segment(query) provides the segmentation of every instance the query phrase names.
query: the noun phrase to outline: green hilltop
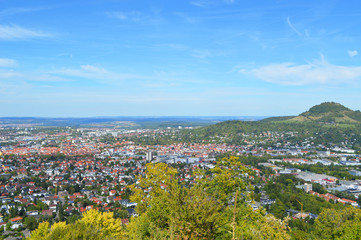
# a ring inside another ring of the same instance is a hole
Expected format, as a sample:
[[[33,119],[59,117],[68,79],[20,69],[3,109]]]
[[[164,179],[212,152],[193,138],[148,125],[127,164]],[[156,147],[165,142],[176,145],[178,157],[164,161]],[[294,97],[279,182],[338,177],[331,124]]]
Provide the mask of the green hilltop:
[[[264,122],[300,122],[298,123],[307,122],[323,123],[344,124],[357,124],[361,123],[361,111],[354,111],[338,103],[332,102],[325,102],[318,105],[313,106],[307,111],[297,116],[281,117],[275,117],[262,120]]]

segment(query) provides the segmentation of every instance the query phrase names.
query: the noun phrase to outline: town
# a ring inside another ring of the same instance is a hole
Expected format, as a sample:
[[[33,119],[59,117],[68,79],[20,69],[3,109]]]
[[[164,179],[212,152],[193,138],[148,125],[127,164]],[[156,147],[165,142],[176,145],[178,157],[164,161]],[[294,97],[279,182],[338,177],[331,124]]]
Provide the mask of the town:
[[[185,135],[195,135],[191,130],[180,127],[170,127],[155,129],[131,129],[68,127],[46,127],[20,124],[9,126],[1,126],[0,131],[0,205],[0,229],[3,237],[26,237],[43,221],[55,222],[60,221],[74,222],[87,210],[94,209],[113,212],[115,217],[121,219],[122,224],[128,224],[132,216],[137,216],[135,209],[137,203],[130,201],[132,191],[130,186],[136,184],[136,176],[144,174],[146,170],[146,164],[161,162],[170,165],[178,170],[179,181],[189,185],[195,184],[196,180],[193,173],[198,169],[209,170],[215,167],[219,158],[235,155],[250,170],[246,178],[253,188],[250,192],[252,199],[248,202],[254,211],[262,208],[280,218],[288,216],[294,219],[316,219],[321,210],[316,204],[349,205],[358,209],[361,204],[361,158],[358,152],[350,147],[350,142],[341,142],[337,144],[315,144],[312,136],[298,141],[292,140],[299,133],[290,131],[266,131],[259,133],[241,134],[239,144],[229,143],[226,136],[214,136],[189,142],[183,141]],[[287,192],[285,187],[294,188],[295,198],[287,201],[287,196],[282,196],[280,192]],[[152,144],[153,139],[165,138],[169,144]],[[272,185],[277,183],[278,192]]]

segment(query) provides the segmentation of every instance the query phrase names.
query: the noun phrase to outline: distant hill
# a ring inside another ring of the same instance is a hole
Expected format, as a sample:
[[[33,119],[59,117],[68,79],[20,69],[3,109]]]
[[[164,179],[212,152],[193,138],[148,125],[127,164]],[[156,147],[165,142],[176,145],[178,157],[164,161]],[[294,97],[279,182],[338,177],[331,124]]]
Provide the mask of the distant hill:
[[[334,123],[353,124],[357,124],[361,123],[361,111],[354,111],[338,103],[332,102],[325,102],[318,105],[313,106],[307,111],[297,116],[281,117],[275,117],[262,120],[262,122],[286,122],[290,123],[295,122],[306,122],[329,123]]]
[[[200,128],[194,130],[192,136],[197,136],[198,139],[206,139],[211,140],[223,137],[230,143],[238,143],[242,141],[242,134],[262,134],[267,131],[274,132],[285,132],[294,131],[298,132],[298,137],[294,136],[293,141],[297,138],[300,142],[311,135],[313,136],[313,142],[318,143],[330,142],[335,143],[339,143],[351,138],[357,138],[354,143],[361,144],[361,137],[358,137],[361,132],[361,112],[352,110],[338,103],[332,102],[326,102],[312,107],[307,111],[296,116],[272,117],[257,121],[241,121],[237,120],[220,122],[212,125]]]

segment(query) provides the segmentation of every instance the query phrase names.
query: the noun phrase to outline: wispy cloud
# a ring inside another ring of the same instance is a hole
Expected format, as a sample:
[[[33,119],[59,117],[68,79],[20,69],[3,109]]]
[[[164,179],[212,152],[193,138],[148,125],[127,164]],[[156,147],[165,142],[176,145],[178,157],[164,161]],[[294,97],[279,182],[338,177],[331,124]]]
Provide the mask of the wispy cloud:
[[[206,59],[212,57],[225,55],[226,54],[225,52],[220,50],[202,49],[197,49],[192,51],[191,56],[192,56],[199,59]]]
[[[7,79],[8,79],[21,76],[21,74],[13,70],[5,69],[0,69],[0,80]]]
[[[121,12],[111,12],[106,14],[110,17],[119,19],[124,20],[128,19],[128,17],[125,13]]]
[[[214,3],[214,2],[210,0],[199,0],[195,1],[191,1],[190,4],[198,7],[205,8],[209,7],[215,4]]]
[[[196,19],[187,15],[187,14],[180,12],[176,12],[174,13],[177,17],[178,16],[183,19],[187,22],[192,24],[196,23]]]
[[[95,66],[89,65],[81,65],[81,69],[87,72],[99,74],[105,74],[109,73],[108,71],[103,68],[100,68]]]
[[[156,25],[163,24],[166,20],[161,16],[159,11],[153,11],[149,14],[145,14],[141,12],[137,11],[125,12],[117,11],[113,11],[115,12],[106,12],[106,15],[110,18],[116,19],[124,21],[133,22],[137,24],[148,25]]]
[[[71,53],[60,53],[55,56],[61,57],[64,57],[73,58],[73,54]]]
[[[282,85],[294,85],[333,84],[338,84],[353,83],[361,79],[361,66],[342,66],[330,64],[330,63],[323,59],[314,61],[309,63],[298,65],[292,62],[276,63],[249,70],[240,70],[241,73],[249,74],[264,81]]]
[[[38,72],[29,71],[25,71],[9,69],[1,69],[0,67],[0,80],[6,80],[10,81],[11,79],[11,84],[15,84],[26,83],[30,84],[30,82],[54,82],[52,83],[59,82],[69,82],[73,81],[72,79],[56,76],[50,74]],[[14,66],[18,65],[15,61]]]
[[[51,75],[47,74],[38,75],[38,74],[36,75],[32,74],[34,75],[30,75],[30,77],[26,77],[31,81],[38,82],[71,82],[74,81],[68,78],[65,78]]]
[[[291,23],[290,18],[291,17],[287,17],[287,20],[286,18],[288,26],[289,26],[297,35],[302,36],[304,35],[299,31],[297,30],[295,26]]]
[[[163,48],[165,47],[168,48],[175,50],[184,51],[189,49],[189,47],[187,45],[175,43],[166,43],[164,44],[157,44],[154,46]]]
[[[354,56],[358,55],[358,51],[356,50],[348,50],[348,54],[350,57],[354,57]]]
[[[107,12],[108,17],[123,20],[127,20],[135,22],[141,21],[144,17],[143,14],[137,11],[127,12],[116,11],[114,12]]]
[[[110,80],[111,81],[140,78],[142,77],[134,74],[122,74],[109,71],[104,68],[99,67],[91,65],[82,65],[78,68],[62,68],[58,70],[53,71],[49,74],[65,75],[63,76],[77,77],[97,80],[106,81]]]
[[[39,38],[50,37],[53,35],[52,34],[36,30],[27,29],[16,25],[0,25],[0,40],[19,40],[33,38]]]
[[[5,16],[17,14],[25,13],[29,12],[32,12],[44,10],[47,8],[7,8],[9,9],[5,9],[1,11],[0,12],[0,17]]]
[[[217,4],[214,0],[194,0],[196,1],[191,1],[190,4],[195,6],[203,8],[207,8],[213,6]],[[223,0],[224,3],[231,4],[235,3],[235,0]]]
[[[80,68],[74,69],[76,68],[62,68],[53,72],[53,73],[63,75],[79,77],[86,78],[91,78],[91,79],[108,76],[112,74],[108,71],[106,69],[90,65],[81,65]]]
[[[14,59],[0,58],[0,67],[16,67],[18,64]]]

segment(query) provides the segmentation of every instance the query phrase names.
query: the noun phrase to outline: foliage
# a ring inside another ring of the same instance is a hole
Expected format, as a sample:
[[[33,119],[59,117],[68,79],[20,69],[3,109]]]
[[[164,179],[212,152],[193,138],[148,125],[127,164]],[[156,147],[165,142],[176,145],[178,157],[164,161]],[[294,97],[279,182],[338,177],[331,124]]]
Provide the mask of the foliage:
[[[327,193],[327,191],[321,184],[317,183],[312,183],[312,190],[321,194],[323,194]]]
[[[244,193],[248,185],[244,179],[246,175],[250,172],[239,160],[239,158],[231,156],[232,157],[219,159],[215,167],[210,170],[211,175],[207,177],[209,178],[204,177],[199,180],[199,182],[206,191],[211,194],[216,198],[220,200],[225,204],[233,198],[234,194],[237,190]],[[201,174],[205,174],[202,171]]]
[[[341,210],[327,209],[324,210],[315,221],[315,234],[318,239],[361,239],[361,210],[355,208],[349,207]]]
[[[36,240],[71,239],[120,239],[124,238],[124,231],[121,224],[121,219],[113,219],[113,213],[103,213],[96,210],[89,210],[83,214],[83,217],[74,223],[70,224],[63,222],[54,223],[49,230],[49,222],[40,223],[38,228],[30,234],[29,240]]]
[[[34,230],[38,227],[38,223],[35,217],[27,217],[24,219],[24,223],[27,229],[28,228],[30,230]]]
[[[325,102],[318,105],[316,105],[310,108],[309,111],[306,112],[301,115],[316,115],[320,114],[333,112],[335,113],[343,111],[351,111],[351,110],[338,103],[332,102]]]
[[[163,163],[154,164],[150,163],[146,165],[146,172],[145,176],[139,176],[138,180],[139,184],[135,184],[130,187],[134,193],[131,197],[130,200],[138,203],[137,210],[140,214],[145,212],[147,207],[152,200],[162,196],[166,192],[162,188],[174,185],[177,181],[177,170],[168,166],[167,164]]]
[[[133,185],[134,193],[132,199],[138,202],[137,212],[140,216],[132,218],[127,228],[130,239],[289,239],[286,221],[277,220],[271,216],[265,216],[264,212],[254,212],[248,205],[245,191],[248,185],[244,179],[248,171],[240,162],[238,158],[233,157],[220,160],[215,168],[210,171],[210,175],[205,175],[205,171],[197,171],[194,176],[199,180],[189,187],[185,186],[174,177],[176,170],[169,166],[162,164],[155,164],[147,165],[147,171],[144,176],[139,176],[138,185]],[[146,193],[135,189],[152,189]],[[167,188],[162,188],[158,185],[166,184]]]
[[[314,214],[318,214],[325,208],[337,208],[340,206],[327,202],[323,199],[309,194],[300,189],[295,188],[295,183],[300,181],[294,177],[296,176],[284,174],[276,178],[274,182],[270,182],[265,185],[265,190],[271,199],[276,199],[276,203],[271,206],[269,211],[279,218],[286,216],[285,209],[292,209],[301,210],[301,206],[299,202],[303,203],[303,210],[306,212],[310,212]]]
[[[252,210],[248,210],[247,215],[244,211],[238,218],[237,227],[237,239],[291,239],[287,232],[288,229],[287,224],[288,219],[282,220],[278,219],[271,215],[266,216],[261,213],[257,212],[253,212]]]
[[[186,184],[179,181],[178,173],[176,169],[164,163],[148,164],[145,173],[138,175],[136,183],[131,186],[133,194],[130,200],[138,203],[136,210],[138,216],[132,217],[126,227],[121,224],[121,220],[114,218],[113,213],[92,210],[85,212],[81,218],[70,223],[60,222],[54,223],[51,227],[48,222],[42,222],[28,239],[165,239],[292,239],[361,239],[361,210],[330,203],[294,187],[298,180],[292,175],[282,175],[273,182],[267,183],[264,188],[269,196],[276,199],[276,203],[271,206],[269,212],[274,214],[266,214],[265,209],[255,211],[250,207],[251,197],[247,192],[252,189],[247,180],[250,172],[241,162],[239,158],[229,156],[219,159],[214,168],[207,171],[200,168],[193,171],[193,181]],[[285,213],[286,208],[301,210],[301,202],[304,211],[319,214],[318,219],[289,220]],[[319,191],[323,191],[322,186],[314,185]],[[31,219],[26,218],[25,223],[30,225]],[[243,160],[257,161],[251,158]]]

